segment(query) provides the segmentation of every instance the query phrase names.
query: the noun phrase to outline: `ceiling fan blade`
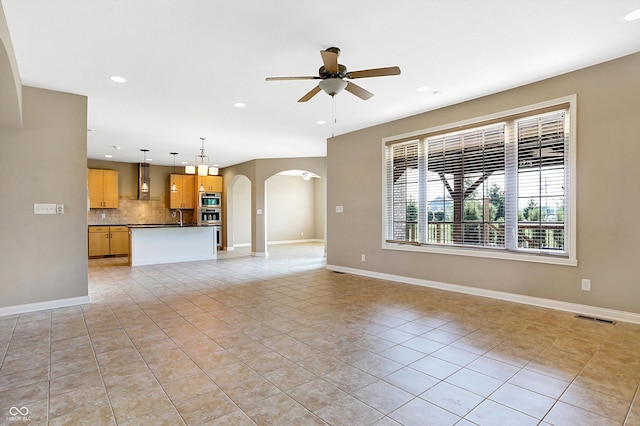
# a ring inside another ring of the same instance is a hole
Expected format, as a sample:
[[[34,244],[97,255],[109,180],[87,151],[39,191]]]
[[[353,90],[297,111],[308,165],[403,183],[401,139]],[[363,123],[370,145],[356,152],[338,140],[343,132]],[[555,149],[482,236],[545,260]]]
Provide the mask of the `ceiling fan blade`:
[[[332,51],[324,50],[320,51],[322,58],[324,66],[327,72],[332,73],[338,73],[339,69],[338,62],[338,54]]]
[[[314,96],[321,91],[321,87],[317,86],[310,91],[297,101],[300,102],[306,102],[312,98]]]
[[[319,79],[319,77],[315,76],[292,76],[290,77],[268,77],[267,76],[266,81],[273,81],[292,80],[306,80]]]
[[[353,83],[349,82],[345,88],[347,91],[355,95],[364,100],[366,100],[374,96],[373,93],[372,93],[357,85]]]
[[[395,66],[393,67],[380,68],[365,70],[355,71],[347,73],[347,78],[353,79],[362,78],[384,76],[388,76],[399,75],[401,72],[399,67]]]

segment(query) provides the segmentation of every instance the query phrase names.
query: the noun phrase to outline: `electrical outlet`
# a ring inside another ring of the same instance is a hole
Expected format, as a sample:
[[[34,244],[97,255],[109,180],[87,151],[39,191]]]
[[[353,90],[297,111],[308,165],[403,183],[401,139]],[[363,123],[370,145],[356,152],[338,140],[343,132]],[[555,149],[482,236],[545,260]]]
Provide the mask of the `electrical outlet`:
[[[581,282],[581,290],[584,291],[591,291],[591,280],[589,279],[582,279]]]
[[[361,261],[364,262],[366,261],[366,256],[365,254],[361,254]]]
[[[106,218],[106,214],[104,213],[102,213],[101,216],[102,219],[105,219]]]

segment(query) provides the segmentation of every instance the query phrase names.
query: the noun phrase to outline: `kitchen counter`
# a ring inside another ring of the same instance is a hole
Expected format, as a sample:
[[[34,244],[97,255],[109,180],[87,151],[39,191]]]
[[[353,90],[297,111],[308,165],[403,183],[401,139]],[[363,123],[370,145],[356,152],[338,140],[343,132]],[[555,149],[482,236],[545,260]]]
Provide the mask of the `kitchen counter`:
[[[186,223],[182,225],[176,223],[174,224],[131,224],[125,225],[131,228],[166,228],[187,227],[196,227],[201,226],[195,223]]]
[[[181,226],[177,224],[140,224],[136,225],[128,225],[130,237],[130,246],[129,265],[134,266],[217,259],[217,254],[214,227],[191,224]]]

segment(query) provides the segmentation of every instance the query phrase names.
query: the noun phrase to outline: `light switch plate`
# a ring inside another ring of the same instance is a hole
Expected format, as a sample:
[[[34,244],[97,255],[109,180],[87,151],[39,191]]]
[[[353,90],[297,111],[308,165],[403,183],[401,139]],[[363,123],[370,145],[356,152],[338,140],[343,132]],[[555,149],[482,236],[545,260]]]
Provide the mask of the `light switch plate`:
[[[336,206],[335,209],[336,213],[343,213],[344,211],[344,207],[342,206]]]
[[[34,214],[53,214],[53,215],[57,214],[56,211],[56,204],[35,203],[34,206]]]

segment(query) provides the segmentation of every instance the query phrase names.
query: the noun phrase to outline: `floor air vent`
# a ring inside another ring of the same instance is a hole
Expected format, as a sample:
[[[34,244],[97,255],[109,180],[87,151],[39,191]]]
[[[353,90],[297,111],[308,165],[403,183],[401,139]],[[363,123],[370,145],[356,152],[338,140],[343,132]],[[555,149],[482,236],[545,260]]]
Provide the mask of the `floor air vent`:
[[[574,317],[581,319],[593,321],[608,324],[616,324],[616,321],[605,319],[593,317],[585,315],[578,314]]]

